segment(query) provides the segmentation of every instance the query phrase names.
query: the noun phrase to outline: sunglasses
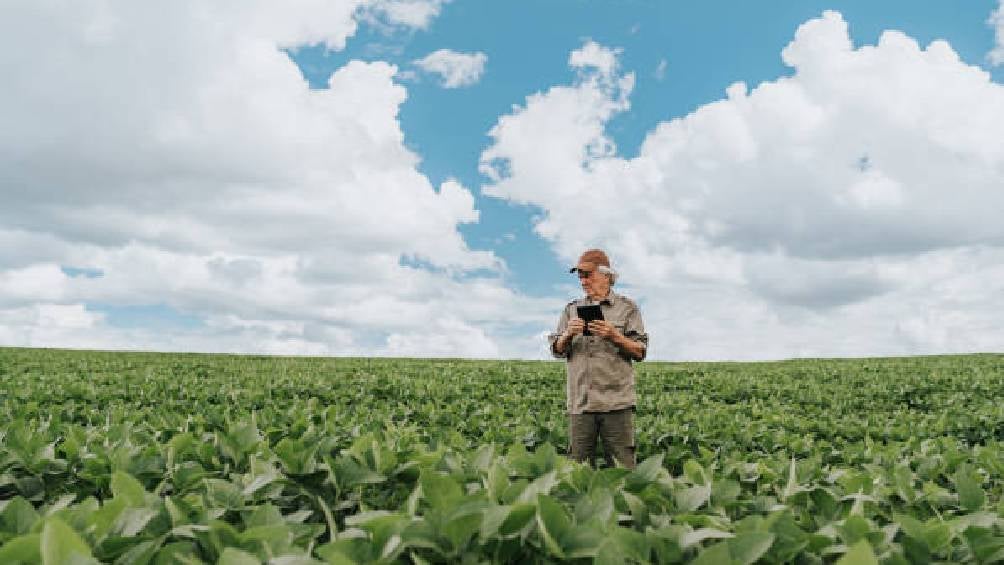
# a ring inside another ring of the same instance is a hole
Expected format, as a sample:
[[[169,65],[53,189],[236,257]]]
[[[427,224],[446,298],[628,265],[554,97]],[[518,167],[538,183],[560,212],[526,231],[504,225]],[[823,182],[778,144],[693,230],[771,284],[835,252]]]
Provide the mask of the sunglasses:
[[[581,279],[589,278],[592,273],[596,271],[590,270],[574,269],[573,272],[576,272],[577,276]]]

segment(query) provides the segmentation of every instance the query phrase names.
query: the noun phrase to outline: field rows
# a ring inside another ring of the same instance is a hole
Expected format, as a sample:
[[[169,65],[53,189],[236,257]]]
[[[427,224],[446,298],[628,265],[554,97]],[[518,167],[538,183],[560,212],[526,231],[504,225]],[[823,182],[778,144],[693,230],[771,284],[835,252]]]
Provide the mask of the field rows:
[[[637,421],[638,469],[589,468],[565,460],[564,367],[560,363],[277,358],[0,349],[0,563],[445,563],[466,562],[855,563],[1004,562],[1004,450],[1004,356],[979,356],[739,364],[639,364]]]

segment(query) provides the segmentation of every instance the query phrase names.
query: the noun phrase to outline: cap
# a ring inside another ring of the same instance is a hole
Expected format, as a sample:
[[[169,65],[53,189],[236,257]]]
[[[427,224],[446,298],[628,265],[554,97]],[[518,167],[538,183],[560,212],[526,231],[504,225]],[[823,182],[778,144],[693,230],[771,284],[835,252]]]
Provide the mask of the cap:
[[[581,255],[576,266],[572,267],[568,272],[573,273],[580,270],[591,271],[595,269],[603,273],[611,275],[612,279],[616,279],[617,274],[610,266],[610,262],[608,257],[604,251],[599,249],[589,249]]]

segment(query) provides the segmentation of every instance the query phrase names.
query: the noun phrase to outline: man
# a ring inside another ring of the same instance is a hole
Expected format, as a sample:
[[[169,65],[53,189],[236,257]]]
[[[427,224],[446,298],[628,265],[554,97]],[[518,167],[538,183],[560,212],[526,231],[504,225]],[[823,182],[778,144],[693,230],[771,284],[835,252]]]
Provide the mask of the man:
[[[613,459],[625,467],[633,468],[635,464],[633,417],[636,401],[632,362],[644,360],[646,354],[648,339],[638,307],[633,301],[610,291],[618,276],[604,251],[591,249],[584,252],[571,272],[578,275],[585,297],[570,302],[563,310],[555,333],[550,336],[551,352],[557,358],[567,358],[567,405],[570,427],[570,441],[569,454],[573,459],[594,464],[597,436],[602,439],[607,462],[613,465]],[[578,306],[599,305],[604,319],[591,321],[587,325],[578,315]]]

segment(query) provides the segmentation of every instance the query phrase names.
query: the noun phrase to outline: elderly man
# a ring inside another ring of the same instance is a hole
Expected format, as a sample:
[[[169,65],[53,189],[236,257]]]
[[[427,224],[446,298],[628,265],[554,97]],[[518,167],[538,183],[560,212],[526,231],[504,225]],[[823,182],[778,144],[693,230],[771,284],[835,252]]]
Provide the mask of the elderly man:
[[[567,406],[570,423],[570,457],[594,465],[597,437],[602,438],[607,463],[612,464],[612,458],[629,469],[635,466],[633,415],[636,403],[633,362],[644,360],[648,339],[639,309],[633,301],[611,291],[617,277],[605,252],[597,248],[584,252],[571,272],[578,275],[585,297],[568,303],[561,314],[557,329],[550,337],[551,351],[556,358],[567,358]],[[580,306],[599,305],[603,318],[585,323],[578,314]]]

